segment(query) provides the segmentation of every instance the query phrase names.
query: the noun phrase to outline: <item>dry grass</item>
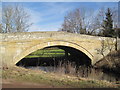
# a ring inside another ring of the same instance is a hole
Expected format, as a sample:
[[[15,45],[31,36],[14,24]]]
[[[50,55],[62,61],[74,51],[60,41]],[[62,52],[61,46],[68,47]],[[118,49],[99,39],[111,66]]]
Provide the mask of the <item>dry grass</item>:
[[[110,53],[105,57],[95,64],[94,66],[98,68],[105,69],[106,69],[112,72],[120,74],[120,50],[116,51],[114,51]]]
[[[77,69],[75,64],[68,61],[69,62],[59,62],[59,64],[56,68],[55,66],[55,70],[52,71],[52,74],[54,71],[54,73],[58,75],[58,74],[61,75],[65,75],[74,76],[80,78],[84,78],[94,80],[104,80],[112,82],[117,82],[116,78],[115,77],[110,74],[112,73],[108,74],[104,73],[101,69],[97,69],[89,67],[83,66],[81,66],[78,68]]]
[[[103,81],[101,81],[88,79],[72,76],[71,76],[63,74],[49,73],[43,71],[37,70],[31,70],[18,67],[14,67],[12,68],[11,68],[3,70],[3,79],[14,79],[18,81],[29,82],[40,83],[48,85],[51,85],[57,87],[57,86],[62,87],[69,87],[84,88],[91,88],[95,87],[93,88],[106,87],[111,87],[113,88],[118,86],[113,86],[115,85],[109,82]]]

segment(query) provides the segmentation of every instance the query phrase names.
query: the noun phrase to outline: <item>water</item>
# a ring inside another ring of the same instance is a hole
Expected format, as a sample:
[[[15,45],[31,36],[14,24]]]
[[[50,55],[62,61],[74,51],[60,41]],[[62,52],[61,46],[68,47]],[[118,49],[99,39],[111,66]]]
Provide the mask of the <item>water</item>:
[[[75,68],[72,68],[71,66],[70,70],[72,70],[68,72],[70,73],[67,73],[65,72],[69,70],[65,70],[67,69],[65,67],[61,67],[47,66],[38,66],[36,67],[30,66],[25,68],[35,70],[41,70],[47,72],[52,72],[62,74],[70,74],[81,77],[93,79],[100,80],[106,80],[112,82],[116,82],[120,81],[120,79],[119,75],[113,74],[115,73],[106,72],[108,73],[103,72],[100,70],[96,70],[92,68],[93,69],[88,69],[90,70],[83,68],[85,67],[80,68],[79,72],[77,74]]]
[[[38,66],[36,67],[30,66],[25,68],[35,70],[41,70],[47,72],[52,72],[57,70],[58,69],[52,66],[46,66],[48,67],[42,66]]]
[[[18,66],[22,66],[28,69],[39,70],[45,71],[46,72],[50,72],[62,74],[66,74],[73,75],[86,78],[97,80],[106,80],[112,82],[120,81],[120,75],[118,75],[112,72],[108,72],[104,70],[104,73],[103,70],[93,68],[88,65],[87,67],[83,65],[77,65],[77,62],[71,62],[72,60],[71,61],[58,58],[57,57],[55,62],[53,59],[54,58],[41,58],[40,60],[35,58],[27,59],[28,58],[21,60],[22,61],[18,63]]]

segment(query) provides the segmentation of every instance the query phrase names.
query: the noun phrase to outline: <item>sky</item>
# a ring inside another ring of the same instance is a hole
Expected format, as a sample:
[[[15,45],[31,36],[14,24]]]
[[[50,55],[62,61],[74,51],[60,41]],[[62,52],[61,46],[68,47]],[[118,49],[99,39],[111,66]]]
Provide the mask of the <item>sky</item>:
[[[0,1],[7,2],[116,2],[120,1],[120,0],[2,0]]]
[[[86,8],[87,11],[94,10],[94,11],[95,12],[90,14],[95,14],[100,9],[98,8],[107,7],[113,7],[117,6],[117,2],[70,2],[72,1],[68,2],[16,2],[18,1],[14,2],[9,2],[10,0],[9,1],[5,0],[5,2],[2,2],[2,7],[4,7],[6,5],[13,4],[11,5],[18,3],[22,5],[23,5],[23,6],[28,13],[29,14],[31,15],[30,20],[31,24],[32,23],[34,24],[30,27],[29,32],[38,31],[58,31],[61,27],[62,24],[64,20],[64,16],[69,12],[77,8],[82,8],[80,7]],[[30,1],[32,0],[28,0]]]

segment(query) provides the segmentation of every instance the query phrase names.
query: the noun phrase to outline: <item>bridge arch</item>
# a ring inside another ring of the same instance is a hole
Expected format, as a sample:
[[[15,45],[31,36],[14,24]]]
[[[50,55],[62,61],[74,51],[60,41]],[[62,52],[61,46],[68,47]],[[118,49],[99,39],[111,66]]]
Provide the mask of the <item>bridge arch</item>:
[[[37,51],[38,49],[42,49],[47,47],[56,46],[65,46],[69,47],[74,48],[80,51],[90,58],[92,63],[93,59],[93,55],[87,50],[81,46],[75,43],[61,40],[55,40],[53,41],[41,42],[38,44],[30,47],[25,50],[22,50],[24,51],[19,54],[20,55],[15,56],[13,60],[15,60],[14,63],[15,64],[25,57],[26,56],[33,52]]]

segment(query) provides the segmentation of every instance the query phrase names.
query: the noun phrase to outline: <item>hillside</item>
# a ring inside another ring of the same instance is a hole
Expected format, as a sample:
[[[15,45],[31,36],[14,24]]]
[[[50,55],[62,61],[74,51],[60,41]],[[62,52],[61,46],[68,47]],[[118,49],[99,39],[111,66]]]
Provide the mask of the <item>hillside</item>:
[[[107,71],[117,73],[115,74],[120,74],[120,50],[116,51],[114,51],[110,53],[105,57],[98,62],[93,66],[96,68],[103,69],[103,71]]]

